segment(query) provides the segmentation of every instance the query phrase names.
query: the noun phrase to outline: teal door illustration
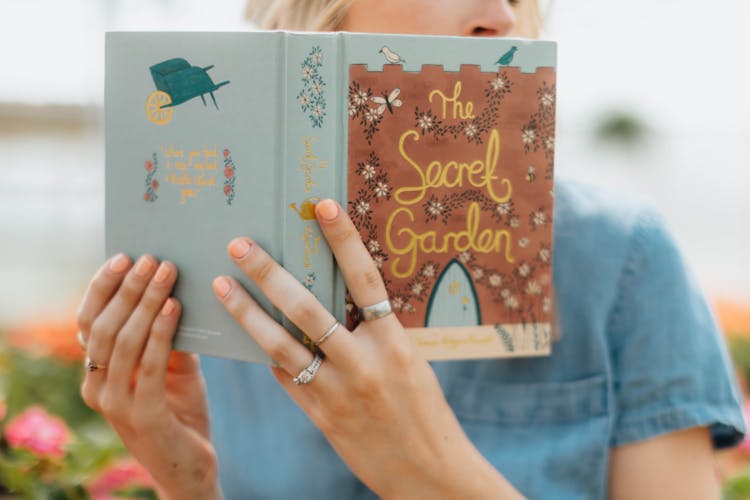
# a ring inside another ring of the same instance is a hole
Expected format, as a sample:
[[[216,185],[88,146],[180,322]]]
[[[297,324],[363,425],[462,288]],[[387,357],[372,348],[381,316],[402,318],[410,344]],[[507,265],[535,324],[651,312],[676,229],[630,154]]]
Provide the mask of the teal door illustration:
[[[466,268],[458,261],[453,259],[448,264],[438,278],[428,303],[425,327],[442,327],[480,325],[481,321],[480,305],[472,281]]]

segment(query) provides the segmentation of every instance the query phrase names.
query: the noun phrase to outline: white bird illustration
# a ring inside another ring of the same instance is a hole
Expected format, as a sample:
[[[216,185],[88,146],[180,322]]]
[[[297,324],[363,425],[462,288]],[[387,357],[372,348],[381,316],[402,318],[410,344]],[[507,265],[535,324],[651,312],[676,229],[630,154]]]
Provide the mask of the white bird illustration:
[[[378,52],[383,54],[388,62],[392,64],[403,63],[407,62],[403,58],[402,60],[401,56],[392,51],[388,46],[383,46]]]

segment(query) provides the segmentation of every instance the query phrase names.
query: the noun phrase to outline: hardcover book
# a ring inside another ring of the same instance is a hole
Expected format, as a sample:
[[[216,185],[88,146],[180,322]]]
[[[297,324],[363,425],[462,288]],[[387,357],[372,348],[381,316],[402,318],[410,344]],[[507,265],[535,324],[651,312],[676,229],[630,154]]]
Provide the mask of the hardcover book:
[[[147,252],[175,263],[180,273],[174,294],[183,304],[183,314],[174,344],[177,349],[256,362],[271,362],[212,295],[211,282],[219,274],[235,275],[266,310],[309,346],[309,342],[228,259],[225,246],[233,237],[246,234],[257,241],[319,299],[350,330],[360,319],[313,214],[316,201],[334,197],[346,208],[384,279],[394,311],[420,352],[430,360],[548,355],[552,320],[552,254],[556,49],[555,42],[499,38],[473,38],[341,33],[294,33],[277,31],[232,33],[186,32],[111,32],[106,37],[106,253],[124,252],[134,257]]]

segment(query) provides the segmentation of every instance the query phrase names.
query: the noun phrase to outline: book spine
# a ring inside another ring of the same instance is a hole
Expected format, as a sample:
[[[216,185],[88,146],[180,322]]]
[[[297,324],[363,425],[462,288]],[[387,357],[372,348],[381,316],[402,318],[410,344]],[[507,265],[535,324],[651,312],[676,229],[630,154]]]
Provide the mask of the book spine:
[[[338,63],[339,37],[334,34],[307,34],[285,33],[284,122],[282,147],[283,169],[281,208],[283,215],[283,265],[297,279],[330,311],[340,319],[344,317],[334,309],[334,259],[315,218],[315,203],[326,198],[337,198],[339,171],[346,167],[340,163],[341,94]],[[297,328],[285,319],[285,327],[305,340]]]

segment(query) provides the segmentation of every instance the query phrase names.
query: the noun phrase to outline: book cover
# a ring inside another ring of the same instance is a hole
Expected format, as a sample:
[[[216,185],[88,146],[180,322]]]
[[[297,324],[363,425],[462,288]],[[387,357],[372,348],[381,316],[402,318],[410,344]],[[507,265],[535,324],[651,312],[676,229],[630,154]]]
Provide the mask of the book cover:
[[[235,236],[246,234],[260,243],[350,329],[360,320],[313,215],[315,202],[334,197],[347,209],[386,282],[393,308],[420,352],[428,359],[457,359],[548,355],[552,317],[552,254],[556,47],[553,41],[340,33],[249,32],[239,33],[177,32],[108,32],[106,50],[106,253],[122,251],[135,257],[146,252],[175,263],[180,273],[174,294],[185,306],[174,347],[205,354],[258,362],[270,361],[214,298],[210,282],[219,274],[234,275],[275,318],[310,344],[227,258],[226,245]]]

